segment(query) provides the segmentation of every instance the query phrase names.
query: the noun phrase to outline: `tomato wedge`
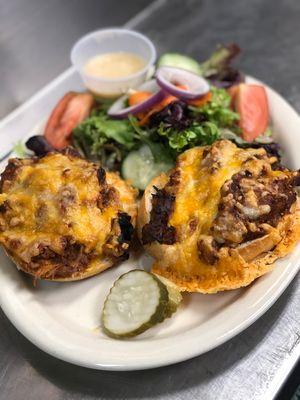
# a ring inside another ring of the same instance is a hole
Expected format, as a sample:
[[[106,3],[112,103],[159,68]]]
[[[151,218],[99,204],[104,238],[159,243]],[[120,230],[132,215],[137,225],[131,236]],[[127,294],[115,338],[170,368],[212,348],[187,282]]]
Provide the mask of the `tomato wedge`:
[[[88,93],[67,92],[57,104],[49,117],[44,133],[46,139],[55,149],[59,150],[67,146],[70,142],[73,129],[81,122],[88,117],[94,104],[94,99],[92,95]]]
[[[258,136],[266,131],[269,120],[269,111],[267,95],[264,87],[259,85],[251,84],[243,84],[245,83],[239,85],[233,92],[233,98],[234,108],[240,115],[239,125],[242,130],[242,136],[244,140],[251,142]]]

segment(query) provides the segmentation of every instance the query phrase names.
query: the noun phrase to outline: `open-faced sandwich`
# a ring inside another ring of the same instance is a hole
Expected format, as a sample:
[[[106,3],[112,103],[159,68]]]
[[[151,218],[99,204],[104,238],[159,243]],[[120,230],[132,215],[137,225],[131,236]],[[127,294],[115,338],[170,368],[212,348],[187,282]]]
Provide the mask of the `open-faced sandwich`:
[[[216,141],[212,146],[196,147],[185,152],[179,156],[175,168],[153,179],[145,191],[139,211],[138,222],[139,236],[146,249],[156,260],[153,266],[153,272],[171,280],[182,290],[208,293],[237,288],[248,285],[255,279],[272,269],[275,260],[287,254],[299,239],[300,227],[299,205],[295,188],[299,183],[299,172],[293,172],[283,167],[273,155],[269,154],[262,148],[239,148],[229,140]]]
[[[0,243],[19,268],[36,278],[59,281],[79,280],[94,275],[127,258],[136,222],[139,239],[147,252],[154,257],[152,273],[134,269],[120,276],[113,285],[105,301],[102,313],[103,332],[115,338],[132,337],[171,316],[180,306],[183,291],[209,293],[244,287],[273,268],[277,259],[289,253],[300,238],[300,205],[295,187],[300,185],[300,174],[281,165],[281,148],[274,140],[272,121],[269,114],[268,89],[258,82],[245,80],[245,76],[231,64],[240,49],[235,43],[218,47],[206,61],[201,62],[183,54],[169,53],[160,56],[153,78],[124,90],[122,76],[117,99],[115,81],[107,80],[102,98],[98,85],[93,88],[86,84],[90,92],[67,92],[57,104],[46,123],[43,135],[32,136],[26,143],[25,158],[12,158],[0,178]],[[130,66],[136,58],[133,53],[97,54],[85,62],[97,68],[96,76],[100,77],[107,62],[106,72],[118,71],[120,56]],[[137,217],[137,197],[139,189],[142,196]]]
[[[21,159],[11,159],[1,176],[0,185],[0,242],[19,268],[37,278],[64,281],[82,279],[96,274],[108,268],[117,262],[127,257],[136,218],[136,191],[115,173],[106,173],[103,168],[79,157],[74,151],[67,148],[64,152],[51,152],[42,157],[36,157]]]

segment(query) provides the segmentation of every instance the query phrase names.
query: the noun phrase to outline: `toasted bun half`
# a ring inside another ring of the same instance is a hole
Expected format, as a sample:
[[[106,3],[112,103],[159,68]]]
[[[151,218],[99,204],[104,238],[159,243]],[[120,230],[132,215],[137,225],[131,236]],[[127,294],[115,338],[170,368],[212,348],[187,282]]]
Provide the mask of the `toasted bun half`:
[[[55,277],[53,278],[41,276],[36,274],[27,267],[26,263],[15,254],[4,246],[3,247],[5,252],[10,259],[14,262],[18,269],[22,271],[36,279],[40,279],[59,282],[77,281],[91,277],[98,274],[107,269],[115,265],[116,261],[109,258],[97,261],[90,265],[82,272],[76,272],[68,277],[58,278]],[[53,263],[48,262],[44,261],[42,266],[45,271],[49,271],[54,269],[58,270],[62,266],[59,264],[53,265]]]
[[[71,281],[80,280],[97,274],[128,257],[131,239],[136,222],[137,210],[136,198],[138,193],[116,173],[106,172],[99,166],[81,158],[73,153],[50,153],[41,158],[23,159],[12,159],[2,174],[0,184],[0,242],[9,256],[20,269],[36,278],[57,281]]]
[[[177,240],[170,244],[160,243],[156,240],[146,243],[143,234],[143,229],[151,220],[151,213],[153,206],[153,198],[159,190],[165,188],[174,170],[167,174],[162,174],[154,179],[146,189],[139,208],[137,227],[139,237],[148,253],[155,259],[152,268],[153,272],[170,280],[182,291],[209,293],[239,288],[248,285],[257,278],[272,270],[275,266],[274,261],[290,253],[300,237],[300,203],[298,199],[293,203],[288,213],[281,217],[276,227],[265,224],[266,230],[265,234],[252,240],[247,240],[235,245],[221,245],[218,250],[217,257],[213,262],[209,262],[199,256],[199,238],[201,234],[198,228],[191,232],[188,222],[190,218],[185,219],[186,208],[191,204],[195,192],[194,185],[191,178],[181,186],[179,185],[177,195],[174,191],[175,201],[173,215],[177,209],[177,220],[171,215],[169,219],[169,225],[173,223],[176,229]],[[184,176],[184,164],[190,156],[180,159],[175,170],[181,169],[182,180]],[[189,187],[192,193],[184,197],[183,193]],[[218,204],[213,214],[215,219],[218,208]],[[212,184],[216,187],[216,182],[211,180]],[[196,156],[199,158],[202,155],[198,152]],[[199,220],[202,214],[197,213]],[[191,166],[190,159],[187,165]],[[197,151],[193,149],[187,152]],[[193,173],[189,169],[189,174]]]

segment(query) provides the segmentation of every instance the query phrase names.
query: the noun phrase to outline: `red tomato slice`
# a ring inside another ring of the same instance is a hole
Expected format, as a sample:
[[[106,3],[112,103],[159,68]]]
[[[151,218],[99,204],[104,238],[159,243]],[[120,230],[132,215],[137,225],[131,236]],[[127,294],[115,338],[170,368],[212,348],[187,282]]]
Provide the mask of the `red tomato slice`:
[[[249,142],[253,141],[258,136],[264,133],[267,128],[269,120],[269,110],[267,96],[265,89],[263,86],[252,84],[243,84],[239,84],[236,94],[234,94],[235,99],[234,102],[234,107],[240,116],[239,124],[242,130],[242,135],[243,139]]]
[[[56,105],[49,118],[44,133],[44,135],[47,140],[55,149],[59,150],[65,147],[70,143],[72,131],[78,124],[88,117],[94,104],[94,99],[92,95],[88,93],[82,93],[68,92]]]

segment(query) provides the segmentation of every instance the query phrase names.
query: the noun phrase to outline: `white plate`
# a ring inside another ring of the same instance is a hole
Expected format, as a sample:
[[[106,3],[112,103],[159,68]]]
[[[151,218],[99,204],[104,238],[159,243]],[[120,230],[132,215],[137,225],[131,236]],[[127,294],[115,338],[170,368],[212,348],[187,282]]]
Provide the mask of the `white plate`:
[[[274,271],[259,279],[247,288],[213,295],[185,294],[183,304],[173,317],[156,327],[133,339],[121,341],[110,339],[103,334],[99,326],[103,301],[114,281],[119,275],[133,268],[140,267],[148,268],[151,263],[150,257],[142,255],[85,281],[70,283],[57,283],[41,282],[34,289],[30,279],[18,271],[4,253],[0,252],[0,302],[2,309],[19,331],[40,348],[54,356],[72,363],[96,369],[123,370],[134,370],[161,366],[185,360],[203,353],[223,343],[249,326],[269,308],[289,284],[299,269],[300,245],[289,256],[277,262]],[[63,92],[72,88],[81,89],[76,73],[71,69],[32,99],[19,110],[2,122],[0,129],[1,140],[8,141],[20,128],[30,133],[35,125],[45,117],[55,102]],[[300,160],[297,154],[300,144],[300,118],[284,99],[268,87],[268,94],[272,118],[277,138],[284,148],[289,165],[294,168],[300,168]]]

